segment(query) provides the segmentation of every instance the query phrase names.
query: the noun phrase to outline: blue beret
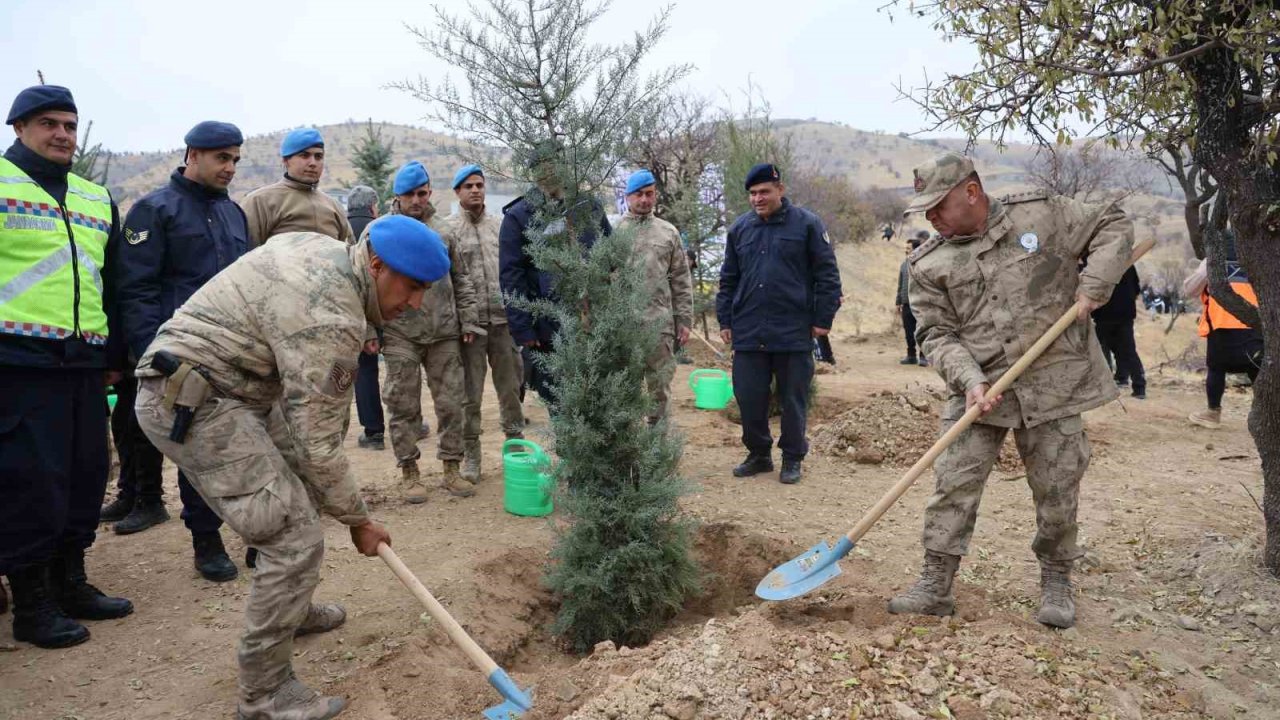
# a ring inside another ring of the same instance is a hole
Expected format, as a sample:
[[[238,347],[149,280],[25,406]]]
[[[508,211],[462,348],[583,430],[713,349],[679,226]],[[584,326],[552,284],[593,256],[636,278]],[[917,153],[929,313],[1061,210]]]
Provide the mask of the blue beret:
[[[450,262],[444,241],[436,232],[424,224],[407,216],[398,214],[385,216],[374,221],[368,226],[369,240],[372,249],[392,270],[421,282],[435,282],[444,277],[450,270]]]
[[[285,137],[281,146],[281,156],[286,158],[316,146],[324,147],[324,140],[320,133],[314,128],[301,128],[289,132]]]
[[[71,92],[65,87],[53,85],[40,85],[26,88],[18,94],[14,100],[5,124],[11,125],[34,113],[51,110],[66,111],[78,114]]]
[[[479,165],[473,164],[469,164],[456,171],[451,188],[455,190],[470,177],[477,174],[483,178],[484,174],[482,169]]]
[[[642,169],[635,172],[629,176],[626,186],[626,194],[631,194],[645,187],[656,184],[656,180],[653,174],[647,169]]]
[[[775,165],[766,163],[763,163],[753,166],[746,176],[745,186],[748,191],[754,185],[767,182],[781,182],[781,175]]]
[[[211,149],[243,145],[243,136],[240,130],[234,124],[216,121],[204,121],[193,127],[184,137],[184,142],[187,147],[199,149]]]
[[[393,190],[394,194],[399,195],[405,194],[429,183],[430,179],[427,171],[420,161],[410,161],[403,166],[394,177]]]

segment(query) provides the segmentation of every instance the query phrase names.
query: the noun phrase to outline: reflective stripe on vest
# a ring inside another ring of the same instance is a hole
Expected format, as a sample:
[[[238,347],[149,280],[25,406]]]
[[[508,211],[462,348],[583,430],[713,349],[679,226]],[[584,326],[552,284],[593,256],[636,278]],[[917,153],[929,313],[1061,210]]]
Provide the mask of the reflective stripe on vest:
[[[112,212],[108,191],[71,173],[67,177],[68,187],[65,206],[61,206],[20,168],[0,156],[0,333],[48,339],[63,339],[79,334],[92,344],[105,344],[108,324],[103,307],[101,270],[111,226]]]
[[[1201,292],[1202,310],[1199,322],[1198,335],[1206,338],[1212,330],[1240,329],[1250,329],[1248,325],[1242,322],[1224,308],[1215,300],[1211,297],[1206,289]],[[1245,282],[1230,282],[1231,287],[1238,295],[1257,308],[1258,302],[1255,293],[1250,283]]]

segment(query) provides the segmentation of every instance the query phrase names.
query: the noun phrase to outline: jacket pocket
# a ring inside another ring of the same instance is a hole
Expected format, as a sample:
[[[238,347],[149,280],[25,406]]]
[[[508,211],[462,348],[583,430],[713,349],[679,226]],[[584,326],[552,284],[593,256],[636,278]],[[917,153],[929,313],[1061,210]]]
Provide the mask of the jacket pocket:
[[[264,542],[284,531],[290,524],[291,515],[297,514],[295,492],[287,492],[291,485],[301,485],[292,478],[282,476],[275,472],[266,456],[248,456],[197,474],[192,479],[202,494],[206,496],[217,513],[232,529],[251,543]]]
[[[1078,434],[1082,432],[1084,428],[1084,422],[1081,415],[1074,415],[1057,420],[1056,425],[1059,432],[1065,436],[1070,436]]]

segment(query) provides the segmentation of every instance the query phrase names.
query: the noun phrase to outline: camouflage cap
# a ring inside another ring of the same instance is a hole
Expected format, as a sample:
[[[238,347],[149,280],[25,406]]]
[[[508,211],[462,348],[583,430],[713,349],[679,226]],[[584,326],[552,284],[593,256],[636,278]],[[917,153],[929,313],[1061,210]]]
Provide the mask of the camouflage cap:
[[[904,212],[904,216],[913,213],[924,212],[935,206],[953,189],[959,185],[974,172],[973,162],[967,157],[954,151],[948,151],[913,169],[915,196]]]

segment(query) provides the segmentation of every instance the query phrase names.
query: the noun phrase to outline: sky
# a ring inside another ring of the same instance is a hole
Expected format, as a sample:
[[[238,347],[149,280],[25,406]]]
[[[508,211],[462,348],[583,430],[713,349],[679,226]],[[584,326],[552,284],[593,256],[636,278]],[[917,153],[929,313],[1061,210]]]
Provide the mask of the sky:
[[[305,125],[324,125],[356,118],[425,126],[429,107],[406,93],[386,87],[388,83],[422,77],[434,81],[459,75],[419,47],[406,25],[430,30],[435,17],[430,3],[401,0],[312,0],[304,2],[225,0],[198,3],[151,0],[3,0],[6,17],[23,21],[0,24],[0,102],[7,106],[20,89],[37,83],[36,69],[43,71],[47,83],[69,86],[76,99],[83,127],[93,120],[91,141],[116,152],[173,149],[192,125],[211,118],[235,123],[249,136]],[[892,17],[877,9],[888,0],[679,0],[673,6],[668,34],[649,58],[649,70],[684,62],[695,66],[684,85],[725,105],[743,106],[743,88],[753,82],[772,105],[774,118],[814,118],[872,131],[916,132],[926,123],[917,106],[899,99],[894,83],[918,87],[926,78],[970,69],[978,56],[971,46],[943,41],[929,23],[896,7]],[[597,42],[623,42],[652,19],[660,4],[616,1],[592,33]],[[468,13],[466,0],[440,0],[438,6],[451,14]]]

